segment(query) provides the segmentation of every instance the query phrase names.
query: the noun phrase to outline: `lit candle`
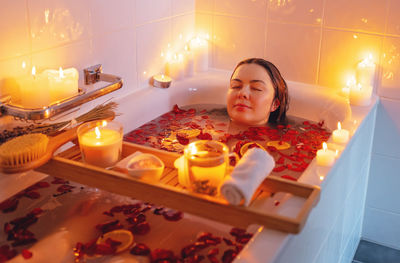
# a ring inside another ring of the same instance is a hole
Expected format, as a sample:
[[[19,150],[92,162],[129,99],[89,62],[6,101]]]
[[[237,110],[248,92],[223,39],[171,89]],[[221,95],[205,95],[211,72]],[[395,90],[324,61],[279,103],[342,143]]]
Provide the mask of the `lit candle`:
[[[357,82],[364,86],[374,86],[375,71],[375,67],[376,67],[371,54],[369,54],[368,57],[363,60],[359,63],[357,65],[356,75],[357,77]]]
[[[171,59],[167,61],[166,66],[165,73],[171,77],[173,79],[178,80],[183,78],[184,76],[184,59],[183,54],[179,53],[181,54],[174,54],[174,55]]]
[[[317,153],[316,157],[317,161],[317,164],[321,166],[330,166],[334,163],[335,159],[335,152],[331,150],[327,149],[327,145],[324,141],[323,143],[323,149],[318,150]]]
[[[333,140],[334,142],[338,143],[342,143],[342,144],[346,143],[349,139],[349,131],[341,128],[341,124],[339,121],[337,127],[339,128],[335,130],[334,130],[332,134]]]
[[[168,88],[170,85],[172,81],[172,79],[170,77],[163,74],[161,74],[153,76],[152,80],[152,84],[154,87],[163,88]]]
[[[46,78],[44,78],[41,74],[37,74],[35,66],[32,67],[31,75],[27,77],[22,77],[20,80],[20,91],[21,105],[25,108],[33,109],[37,108],[41,108],[49,105],[50,101],[49,90]]]
[[[214,141],[201,140],[203,141],[197,141],[190,144],[184,149],[184,170],[187,171],[187,175],[193,191],[197,191],[209,188],[215,190],[214,194],[216,194],[217,188],[221,183],[226,173],[227,168],[229,151],[227,146],[222,143]]]
[[[50,98],[52,103],[63,100],[69,98],[78,94],[78,81],[79,75],[78,71],[74,68],[65,69],[63,70],[60,66],[59,70],[55,70],[49,69],[45,70],[42,74],[48,79],[48,83],[50,92]]]
[[[372,90],[372,86],[363,86],[362,84],[358,83],[357,85],[353,85],[350,89],[349,97],[350,103],[351,105],[360,106],[367,106],[370,104],[371,100]]]
[[[84,124],[78,128],[78,137],[82,156],[85,162],[94,165],[102,167],[109,167],[117,163],[121,155],[122,147],[122,138],[123,136],[122,125],[116,122],[111,122],[103,121],[101,124],[97,122],[90,122]]]
[[[194,59],[194,70],[195,72],[199,72],[208,70],[208,41],[205,39],[198,37],[196,37],[190,41],[190,49],[193,53]]]
[[[184,48],[184,62],[185,76],[189,77],[193,76],[194,72],[194,63],[193,52],[189,49],[189,45],[185,45]]]

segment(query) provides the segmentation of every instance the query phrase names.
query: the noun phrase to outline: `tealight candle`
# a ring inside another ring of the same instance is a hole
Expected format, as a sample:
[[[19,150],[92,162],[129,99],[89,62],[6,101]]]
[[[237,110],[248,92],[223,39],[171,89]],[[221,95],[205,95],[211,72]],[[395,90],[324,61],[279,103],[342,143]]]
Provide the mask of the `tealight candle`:
[[[338,122],[338,129],[334,130],[332,134],[333,140],[334,142],[339,143],[343,143],[341,144],[347,143],[347,142],[349,139],[349,131],[341,128],[341,124],[342,123]]]
[[[321,166],[330,166],[334,163],[335,159],[335,152],[331,150],[327,149],[327,145],[324,141],[323,145],[323,149],[318,150],[316,156],[317,164]]]
[[[370,104],[371,100],[372,90],[372,86],[363,86],[362,84],[358,83],[358,84],[351,87],[350,88],[349,98],[350,102],[351,105],[360,106],[367,106]]]
[[[32,109],[41,108],[50,105],[49,87],[46,79],[41,74],[37,74],[35,66],[32,67],[31,75],[27,77],[20,78],[20,94],[21,104],[24,108],[28,108]]]
[[[50,92],[50,99],[52,103],[66,99],[74,96],[78,94],[78,83],[79,75],[78,71],[74,68],[62,69],[60,66],[59,70],[48,69],[43,72],[44,77],[47,78]]]
[[[95,121],[89,122],[82,125],[78,128],[78,139],[83,159],[86,163],[102,167],[111,167],[119,161],[121,155],[122,147],[123,128],[121,124],[115,121],[111,122],[104,121],[100,122]]]
[[[375,70],[376,65],[373,61],[372,56],[370,53],[369,56],[357,64],[357,68],[356,72],[357,82],[364,86],[374,86]]]
[[[163,88],[168,88],[170,85],[172,81],[172,79],[170,77],[163,74],[161,74],[153,76],[152,80],[152,84],[154,87]]]

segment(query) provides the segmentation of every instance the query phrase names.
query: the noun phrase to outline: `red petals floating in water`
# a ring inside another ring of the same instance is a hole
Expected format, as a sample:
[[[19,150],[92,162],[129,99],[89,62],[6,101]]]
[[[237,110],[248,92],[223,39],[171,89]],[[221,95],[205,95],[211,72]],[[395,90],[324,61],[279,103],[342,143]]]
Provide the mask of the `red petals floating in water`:
[[[171,221],[178,221],[183,218],[183,213],[181,211],[169,210],[168,211],[164,211],[162,214],[166,220]]]
[[[185,145],[189,144],[189,139],[185,137],[178,134],[176,134],[176,137],[179,143],[183,145]]]
[[[136,255],[145,256],[150,255],[151,252],[149,247],[142,243],[137,243],[130,251],[130,252],[132,255]]]
[[[198,139],[203,140],[211,140],[213,139],[211,135],[212,134],[206,133],[201,132],[197,137]]]
[[[33,256],[32,252],[28,251],[30,250],[24,249],[21,251],[21,253],[24,259],[29,259]]]
[[[112,231],[112,230],[121,229],[124,227],[122,226],[124,225],[120,224],[119,220],[115,220],[113,221],[112,221],[101,224],[96,225],[95,228],[101,232],[103,234]]]

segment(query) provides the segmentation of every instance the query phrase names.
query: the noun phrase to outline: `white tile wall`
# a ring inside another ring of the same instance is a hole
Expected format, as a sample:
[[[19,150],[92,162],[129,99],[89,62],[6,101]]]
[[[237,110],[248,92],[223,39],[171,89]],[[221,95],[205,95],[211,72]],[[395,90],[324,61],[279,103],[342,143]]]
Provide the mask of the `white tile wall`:
[[[398,158],[394,158],[375,154],[374,153],[373,158],[371,165],[370,176],[370,182],[368,188],[368,197],[366,203],[369,207],[388,211],[389,212],[400,214],[400,190],[399,192],[400,182],[400,163]],[[383,194],[383,192],[391,194]]]
[[[390,247],[397,249],[400,249],[400,215],[397,213],[393,213],[382,210],[369,207],[366,207],[364,220],[363,231],[363,238],[370,241],[374,242]]]
[[[400,135],[399,137],[400,129],[400,101],[391,99],[381,98],[379,107],[377,113],[377,117],[375,131],[374,145],[373,149],[373,153],[400,158]]]
[[[44,69],[51,68],[58,69],[60,66],[64,68],[75,67],[81,72],[80,83],[82,84],[82,69],[95,64],[102,63],[104,72],[122,76],[124,80],[123,90],[118,91],[112,96],[121,96],[134,90],[146,87],[149,79],[153,74],[163,71],[164,61],[160,56],[161,51],[166,51],[169,43],[172,48],[178,48],[179,42],[186,41],[195,34],[195,0],[119,0],[111,2],[103,0],[80,1],[76,0],[18,0],[12,1],[4,0],[0,13],[0,33],[3,39],[0,43],[0,94],[11,93],[17,90],[16,79],[29,72],[32,66],[36,66],[38,72]],[[22,70],[22,61],[26,61],[26,70]],[[170,42],[175,39],[175,43]]]

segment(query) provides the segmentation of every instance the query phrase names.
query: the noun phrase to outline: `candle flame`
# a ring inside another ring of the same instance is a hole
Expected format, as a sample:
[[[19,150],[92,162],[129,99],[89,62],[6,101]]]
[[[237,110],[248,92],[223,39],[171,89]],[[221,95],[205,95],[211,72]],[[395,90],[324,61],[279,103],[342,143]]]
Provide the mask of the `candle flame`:
[[[102,122],[102,127],[103,127],[107,126],[107,122],[108,121],[104,120]]]
[[[161,76],[162,81],[163,80],[164,80],[165,77],[163,73]]]
[[[338,127],[338,130],[341,130],[341,124],[339,120],[337,127]]]
[[[64,76],[63,71],[61,66],[59,69],[59,78],[63,78]]]
[[[320,181],[323,181],[324,180],[324,176],[320,176]]]
[[[98,127],[95,127],[95,129],[96,139],[100,139],[101,135],[100,131]]]
[[[346,83],[347,86],[350,87],[354,85],[356,85],[356,79],[354,75],[351,75],[348,79]]]
[[[36,68],[34,65],[32,68],[32,76],[35,76],[36,74]]]
[[[26,62],[24,60],[22,63],[22,68],[25,69],[26,67]]]
[[[326,142],[323,142],[323,150],[326,151],[327,150],[327,146]]]
[[[373,57],[371,53],[370,52],[366,58],[365,58],[360,62],[360,66],[365,67],[369,67],[374,66],[374,64]]]
[[[338,148],[337,150],[336,148],[335,154],[336,158],[338,156],[339,152]]]

